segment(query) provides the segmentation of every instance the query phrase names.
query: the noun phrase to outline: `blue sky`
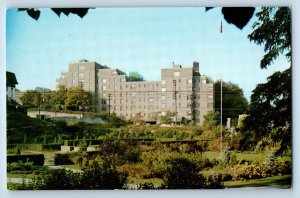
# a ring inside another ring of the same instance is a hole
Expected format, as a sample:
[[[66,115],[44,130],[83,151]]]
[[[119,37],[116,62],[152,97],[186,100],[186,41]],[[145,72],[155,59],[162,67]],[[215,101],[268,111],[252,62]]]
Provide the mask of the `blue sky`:
[[[261,70],[259,66],[263,53],[263,47],[249,41],[247,36],[252,30],[252,24],[256,20],[254,16],[244,29],[240,30],[234,26],[226,23],[223,18],[218,7],[205,13],[205,8],[184,7],[178,8],[105,8],[89,10],[88,14],[82,19],[76,15],[62,16],[60,18],[49,9],[43,9],[38,21],[33,20],[24,12],[19,12],[15,9],[7,10],[7,70],[15,72],[19,83],[17,88],[22,90],[33,89],[38,86],[55,89],[55,81],[62,71],[67,71],[68,64],[83,58],[103,64],[113,68],[118,68],[125,72],[136,71],[143,75],[146,80],[160,80],[160,68],[172,67],[172,61],[185,67],[191,67],[194,60],[200,63],[200,73],[211,77],[216,80],[222,77],[224,81],[230,81],[239,85],[244,91],[245,96],[249,98],[256,84],[265,82],[267,77],[275,71],[281,71],[287,67],[288,63],[284,57],[280,57],[266,70]],[[220,35],[220,23],[223,19],[223,33]]]

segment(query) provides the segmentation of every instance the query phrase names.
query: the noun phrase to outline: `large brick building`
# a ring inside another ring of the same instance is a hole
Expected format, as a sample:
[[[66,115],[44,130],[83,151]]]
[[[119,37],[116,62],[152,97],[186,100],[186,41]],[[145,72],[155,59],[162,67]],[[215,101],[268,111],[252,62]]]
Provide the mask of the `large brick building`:
[[[90,62],[86,60],[81,60],[78,62],[70,64],[68,72],[63,72],[57,82],[57,86],[62,85],[69,87],[81,85],[87,91],[91,92],[93,96],[93,109],[100,111],[106,111],[113,112],[120,116],[130,119],[138,117],[144,120],[158,120],[162,116],[170,115],[179,122],[183,120],[187,122],[193,121],[199,124],[203,123],[203,116],[209,112],[214,110],[214,97],[213,84],[209,82],[208,78],[204,75],[200,75],[199,70],[199,63],[194,62],[192,68],[184,68],[180,65],[174,64],[172,68],[166,68],[161,70],[161,80],[153,81],[133,81],[123,72],[117,69],[113,69],[99,64],[95,62]]]

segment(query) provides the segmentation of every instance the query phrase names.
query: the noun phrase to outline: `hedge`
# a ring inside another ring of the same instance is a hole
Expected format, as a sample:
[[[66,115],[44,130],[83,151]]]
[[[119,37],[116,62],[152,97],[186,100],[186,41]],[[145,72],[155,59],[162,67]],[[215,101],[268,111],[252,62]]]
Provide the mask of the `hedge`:
[[[60,149],[61,144],[8,144],[7,147],[7,149],[13,149],[17,147],[17,146],[22,150],[31,150],[36,151],[53,150],[60,150],[61,148]]]
[[[7,163],[17,162],[21,161],[26,162],[28,161],[33,162],[33,165],[37,165],[42,166],[44,165],[44,155],[42,154],[24,154],[20,155],[12,154],[8,154],[7,157]]]
[[[74,157],[79,153],[77,152],[71,152],[69,153],[55,153],[54,162],[55,160],[55,165],[70,165],[75,163],[72,160],[73,156]],[[88,151],[87,153],[89,157],[93,157],[92,156],[97,154],[100,151]]]

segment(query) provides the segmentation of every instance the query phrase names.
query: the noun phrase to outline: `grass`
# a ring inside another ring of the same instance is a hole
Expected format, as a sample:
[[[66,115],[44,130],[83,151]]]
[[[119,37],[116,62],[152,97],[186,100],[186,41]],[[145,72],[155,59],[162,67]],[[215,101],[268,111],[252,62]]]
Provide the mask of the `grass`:
[[[291,179],[292,179],[291,175],[285,175],[281,176],[276,176],[259,179],[242,181],[232,181],[224,182],[225,189],[226,188],[236,188],[255,187],[263,187],[282,188],[291,188]]]
[[[17,183],[8,182],[7,185],[7,189],[10,190],[17,190],[22,189],[23,184]]]
[[[265,158],[265,155],[263,153],[240,152],[236,153],[237,159],[238,161],[242,160],[258,161],[262,162]],[[209,160],[218,159],[220,158],[220,154],[219,152],[208,151],[203,153],[203,155],[207,157]],[[287,156],[279,157],[280,160],[285,161],[291,161],[291,156],[285,155]]]
[[[12,178],[25,178],[32,179],[38,175],[34,174],[19,174],[11,173],[7,173],[7,177]]]
[[[158,178],[143,179],[131,178],[132,177],[128,178],[128,182],[127,183],[139,184],[152,183],[154,185],[158,185],[158,186],[163,184],[164,183],[162,179]]]

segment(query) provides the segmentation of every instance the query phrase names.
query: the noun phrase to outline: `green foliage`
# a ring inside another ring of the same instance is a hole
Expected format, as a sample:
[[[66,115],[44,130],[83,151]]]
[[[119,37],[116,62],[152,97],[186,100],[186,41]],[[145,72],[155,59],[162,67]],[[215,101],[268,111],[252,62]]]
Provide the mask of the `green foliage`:
[[[40,176],[33,179],[33,181],[27,184],[23,184],[20,189],[27,190],[64,190],[87,189],[122,189],[126,182],[126,175],[118,173],[114,168],[100,164],[96,163],[91,165],[86,168],[81,172],[74,172],[70,170],[62,169],[56,169],[50,170]]]
[[[211,130],[214,127],[218,126],[220,123],[220,113],[218,112],[210,112],[204,116],[203,126]]]
[[[257,143],[264,137],[269,137],[275,142],[280,142],[281,146],[277,153],[282,153],[291,147],[291,135],[292,115],[291,92],[291,69],[288,69],[282,72],[277,72],[269,77],[267,83],[257,85],[252,94],[250,108],[248,112],[248,116],[244,119],[244,127],[242,130],[245,135],[244,143],[246,147]],[[252,135],[251,139],[247,138]]]
[[[266,83],[260,84],[255,88],[251,97],[251,103],[247,118],[245,118],[243,131],[245,137],[243,141],[246,148],[252,147],[259,142],[262,138],[271,136],[271,139],[276,143],[281,143],[280,148],[277,152],[277,154],[287,151],[291,146],[291,125],[292,119],[291,108],[291,66],[288,69],[282,72],[276,72],[268,78]],[[253,24],[254,31],[248,36],[250,40],[259,45],[263,45],[266,53],[262,59],[260,64],[261,68],[265,68],[273,63],[273,62],[279,55],[284,54],[289,62],[291,61],[291,9],[288,7],[263,7],[257,14],[258,20]],[[249,142],[248,137],[251,137]]]
[[[259,45],[264,45],[264,49],[266,53],[261,61],[260,68],[265,68],[273,63],[273,62],[280,54],[284,54],[290,62],[291,58],[291,11],[290,7],[262,7],[260,11],[256,13],[258,20],[252,25],[254,31],[247,37],[252,41]]]
[[[7,163],[20,162],[18,161],[27,162],[32,162],[34,166],[35,165],[38,165],[42,166],[44,163],[44,155],[42,154],[21,154],[23,155],[18,154],[16,155],[12,154],[8,154],[7,157]]]
[[[65,153],[55,153],[54,160],[55,165],[67,165],[74,164],[72,160],[71,159],[72,156],[75,156],[75,154]]]
[[[27,90],[20,98],[21,103],[25,106],[29,108],[37,107],[41,102],[42,100],[41,95],[38,91],[34,90]]]
[[[90,93],[83,90],[82,88],[78,87],[72,87],[67,90],[65,104],[66,108],[72,110],[87,110],[90,108],[91,100],[91,95]]]
[[[222,104],[223,110],[222,117],[223,125],[226,124],[227,118],[237,119],[238,115],[242,114],[246,111],[248,107],[248,103],[245,97],[242,89],[237,85],[230,82],[223,82],[222,85]],[[216,111],[220,112],[221,106],[220,102],[221,100],[221,81],[219,80],[214,84],[214,88],[215,100],[214,99],[215,105],[215,111]]]
[[[121,165],[127,163],[135,163],[139,161],[140,160],[141,150],[137,140],[127,140],[104,140],[102,144],[100,147],[99,155],[103,160],[111,163],[111,165]]]
[[[129,75],[128,76],[131,81],[143,81],[143,76],[137,72],[129,72]]]
[[[211,176],[207,178],[206,178],[201,174],[198,172],[200,171],[196,164],[184,158],[176,158],[167,161],[167,167],[163,177],[164,180],[166,185],[166,188],[171,189],[190,189],[217,188],[221,188],[223,187],[221,183],[221,178],[218,174],[218,176]]]

